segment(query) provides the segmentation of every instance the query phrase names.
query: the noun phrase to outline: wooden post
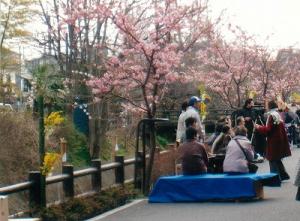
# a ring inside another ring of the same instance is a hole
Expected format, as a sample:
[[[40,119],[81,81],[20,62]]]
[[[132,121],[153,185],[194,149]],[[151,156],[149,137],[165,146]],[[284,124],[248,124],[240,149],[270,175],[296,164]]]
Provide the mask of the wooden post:
[[[8,207],[8,200],[7,196],[0,196],[0,220],[3,221],[8,221],[9,212]]]
[[[101,167],[101,160],[99,159],[94,159],[96,160],[92,160],[92,167],[95,167],[97,170],[97,172],[92,174],[92,187],[94,191],[99,192],[101,191],[102,183],[102,178],[101,174],[102,176]]]
[[[65,138],[60,138],[60,142],[61,156],[62,164],[66,163],[67,161],[67,140],[66,142]]]
[[[66,197],[74,198],[74,180],[73,169],[73,165],[63,165],[63,169],[62,169],[63,174],[68,174],[69,176],[69,178],[63,181],[63,188],[65,196]]]
[[[30,181],[34,184],[30,187],[29,192],[29,206],[31,209],[35,209],[38,207],[46,207],[46,195],[45,191],[41,191],[44,189],[40,186],[42,186],[46,185],[41,183],[44,182],[44,178],[46,177],[42,176],[42,175],[40,171],[31,171],[29,174],[29,181]]]
[[[117,167],[115,170],[115,180],[117,184],[124,184],[124,179],[125,181],[124,176],[124,156],[115,156],[115,162],[117,162],[121,164],[121,166]]]

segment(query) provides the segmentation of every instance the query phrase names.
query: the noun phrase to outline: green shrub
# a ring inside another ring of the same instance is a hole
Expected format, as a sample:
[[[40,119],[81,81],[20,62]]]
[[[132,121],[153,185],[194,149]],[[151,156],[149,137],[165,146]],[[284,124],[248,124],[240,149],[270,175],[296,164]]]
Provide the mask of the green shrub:
[[[121,156],[125,156],[126,154],[127,153],[125,148],[123,144],[120,144],[118,145],[119,147],[118,151],[116,151],[116,155]]]
[[[126,185],[123,187],[114,187],[96,194],[92,196],[71,199],[59,205],[52,206],[48,208],[41,210],[39,214],[43,221],[76,221],[88,219],[127,203],[130,200],[137,196],[137,191],[133,189],[133,185]]]
[[[68,162],[72,164],[75,168],[78,168],[83,167],[89,165],[90,161],[90,156],[87,145],[87,140],[85,135],[77,130],[74,125],[70,120],[66,120],[66,122],[54,131],[52,135],[53,138],[58,141],[61,136],[65,138],[67,142],[67,154]]]
[[[90,160],[90,157],[87,146],[87,140],[85,135],[77,130],[75,128],[72,122],[71,122],[67,124],[65,128],[66,128],[68,132],[65,137],[68,143],[69,151],[69,162],[75,166],[73,167],[81,167],[89,164]]]
[[[105,139],[104,140],[102,143],[102,145],[100,149],[100,154],[101,160],[108,161],[106,160],[111,160],[112,154],[112,149],[110,149],[114,146],[113,145],[110,141],[111,140]]]
[[[162,149],[166,149],[166,147],[170,142],[164,137],[157,135],[156,138],[157,145]]]

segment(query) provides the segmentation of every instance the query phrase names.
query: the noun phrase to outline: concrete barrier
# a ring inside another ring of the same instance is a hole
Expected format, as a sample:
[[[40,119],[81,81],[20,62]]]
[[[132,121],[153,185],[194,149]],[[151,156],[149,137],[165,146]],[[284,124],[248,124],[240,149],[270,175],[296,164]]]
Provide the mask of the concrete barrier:
[[[7,196],[0,196],[0,221],[8,221],[8,200]]]
[[[8,197],[6,196],[0,196],[0,221],[40,221],[40,219],[38,218],[23,218],[9,219],[8,216],[9,218],[8,201]]]

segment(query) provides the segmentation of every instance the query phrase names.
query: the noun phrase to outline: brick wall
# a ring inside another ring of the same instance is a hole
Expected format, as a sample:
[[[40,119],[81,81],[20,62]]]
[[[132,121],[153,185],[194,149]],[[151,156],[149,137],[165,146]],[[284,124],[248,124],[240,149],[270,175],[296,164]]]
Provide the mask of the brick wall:
[[[175,157],[176,152],[175,145],[169,145],[168,150],[162,151],[160,151],[158,147],[156,150],[155,155],[153,168],[152,175],[152,182],[155,183],[156,181],[160,176],[175,175],[175,167],[176,155]]]

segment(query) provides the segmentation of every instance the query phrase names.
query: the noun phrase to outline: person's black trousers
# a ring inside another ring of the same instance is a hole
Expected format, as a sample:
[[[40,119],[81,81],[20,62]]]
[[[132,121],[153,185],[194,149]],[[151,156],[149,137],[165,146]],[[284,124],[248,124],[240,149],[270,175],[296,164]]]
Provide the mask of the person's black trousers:
[[[298,187],[296,196],[296,200],[299,201],[300,201],[300,187]]]
[[[269,161],[270,168],[270,172],[273,173],[277,173],[279,176],[281,180],[288,180],[290,178],[288,174],[285,169],[285,168],[281,160],[277,160],[273,161]]]

